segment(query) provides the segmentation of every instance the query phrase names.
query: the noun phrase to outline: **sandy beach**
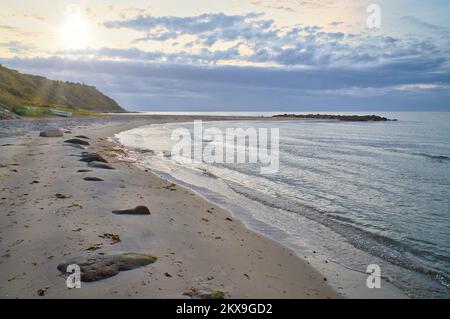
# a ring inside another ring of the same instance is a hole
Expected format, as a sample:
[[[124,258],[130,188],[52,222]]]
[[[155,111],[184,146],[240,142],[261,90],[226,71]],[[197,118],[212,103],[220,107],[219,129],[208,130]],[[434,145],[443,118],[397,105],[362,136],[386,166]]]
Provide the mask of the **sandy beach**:
[[[115,133],[141,125],[153,123],[147,119],[117,124],[70,128],[71,133],[58,138],[45,138],[34,135],[11,138],[1,146],[1,223],[0,298],[119,298],[124,297],[147,298],[188,298],[189,291],[223,291],[226,298],[336,298],[340,295],[328,286],[323,276],[286,248],[263,236],[251,231],[226,211],[210,203],[187,189],[172,185],[151,173],[138,170],[132,163],[120,162],[115,155],[114,145],[106,139]],[[125,252],[148,253],[159,258],[155,263],[134,270],[124,271],[107,279],[82,284],[82,289],[67,289],[64,275],[57,270],[58,264],[79,256],[94,256],[106,252]],[[91,145],[88,151],[98,151],[116,170],[105,170],[87,167],[86,163],[79,161],[82,150],[63,142],[76,135],[86,135]],[[113,215],[114,210],[132,208],[144,204],[151,210],[151,216]],[[101,182],[85,181],[83,177],[96,177],[105,180]],[[110,240],[104,234],[119,235],[120,242]],[[76,172],[87,169],[91,172]],[[166,121],[162,118],[153,122]]]
[[[440,299],[450,299],[450,40],[449,0],[428,6],[420,1],[369,3],[350,1],[324,1],[314,6],[311,1],[247,1],[243,3],[226,1],[77,1],[28,1],[1,2],[0,47],[0,299],[28,299],[106,299],[145,299],[146,306],[168,308],[163,304],[220,304],[237,306],[231,313],[270,314],[252,299],[261,299],[278,311],[302,311],[300,299]],[[201,314],[184,308],[176,314]]]

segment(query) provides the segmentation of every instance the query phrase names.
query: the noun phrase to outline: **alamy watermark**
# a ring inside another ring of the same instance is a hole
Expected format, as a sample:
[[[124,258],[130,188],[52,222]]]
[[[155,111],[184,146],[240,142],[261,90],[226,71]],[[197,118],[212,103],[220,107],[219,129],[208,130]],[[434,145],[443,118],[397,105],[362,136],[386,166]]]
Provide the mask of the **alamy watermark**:
[[[366,272],[370,274],[366,280],[366,284],[369,289],[372,289],[377,288],[377,289],[381,288],[381,269],[379,265],[375,264],[371,264],[367,266]]]
[[[193,133],[189,130],[185,128],[178,128],[172,131],[171,139],[176,142],[171,151],[171,158],[192,163],[245,164],[243,163],[260,164],[260,174],[273,174],[278,172],[279,168],[279,128],[257,128],[253,127],[239,128],[227,128],[224,130],[214,127],[210,127],[204,128],[201,120],[196,120],[194,123]]]
[[[368,29],[380,29],[381,27],[381,9],[380,5],[376,4],[371,4],[367,7],[366,11],[369,15],[366,21],[366,25]]]
[[[66,282],[67,288],[71,289],[76,288],[81,288],[81,270],[79,265],[75,264],[72,264],[67,266],[66,272],[71,274],[67,277]]]

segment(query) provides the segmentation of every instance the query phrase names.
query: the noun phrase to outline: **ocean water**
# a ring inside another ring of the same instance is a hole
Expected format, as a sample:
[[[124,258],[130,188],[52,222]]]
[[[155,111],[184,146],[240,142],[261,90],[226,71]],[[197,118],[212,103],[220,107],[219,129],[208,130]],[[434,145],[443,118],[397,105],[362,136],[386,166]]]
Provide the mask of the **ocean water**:
[[[399,121],[369,123],[297,120],[289,121],[241,121],[203,122],[204,128],[215,127],[222,129],[233,127],[280,128],[280,168],[276,174],[260,175],[260,166],[253,164],[194,164],[172,158],[169,153],[174,142],[170,138],[173,129],[182,127],[192,130],[193,123],[153,125],[116,134],[117,140],[130,150],[140,165],[151,168],[155,173],[191,188],[231,210],[250,227],[290,247],[300,254],[315,249],[332,261],[345,267],[364,272],[368,264],[378,263],[382,270],[382,276],[412,297],[450,297],[450,113],[376,113]]]

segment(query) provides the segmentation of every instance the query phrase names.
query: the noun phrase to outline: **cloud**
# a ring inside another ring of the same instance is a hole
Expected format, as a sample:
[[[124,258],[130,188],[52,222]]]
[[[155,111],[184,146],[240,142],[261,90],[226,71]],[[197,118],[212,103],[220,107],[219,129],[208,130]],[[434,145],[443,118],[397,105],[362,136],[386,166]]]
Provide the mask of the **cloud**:
[[[46,20],[45,17],[42,16],[38,14],[32,13],[28,13],[30,14],[24,14],[23,16],[24,18],[28,18],[42,21]]]
[[[140,15],[129,20],[104,22],[104,25],[108,28],[128,28],[142,31],[146,31],[160,27],[169,29],[187,34],[198,34],[236,26],[241,23],[245,23],[247,19],[258,18],[261,14],[252,13],[245,15],[227,15],[223,13],[216,13],[214,14],[204,14],[196,16],[186,17],[164,16],[160,17],[146,16]]]
[[[345,23],[341,21],[334,21],[332,22],[331,22],[327,25],[334,27],[336,27]]]
[[[446,89],[450,88],[450,86],[448,85],[420,83],[416,83],[418,84],[405,84],[395,87],[395,89],[400,90],[429,90],[442,89]]]
[[[108,28],[126,28],[144,32],[145,36],[137,39],[133,42],[150,41],[165,41],[170,39],[174,40],[183,35],[196,35],[199,42],[209,46],[220,40],[227,41],[232,41],[240,39],[253,40],[257,38],[267,39],[269,37],[276,37],[275,33],[269,31],[273,22],[272,20],[263,20],[259,19],[263,14],[251,13],[243,15],[227,15],[223,13],[216,13],[214,14],[204,14],[196,16],[184,17],[165,16],[159,17],[140,15],[129,20],[111,21],[105,22],[104,26]]]
[[[379,32],[365,32],[356,34],[330,31],[342,23],[335,21],[323,26],[298,24],[291,26],[279,26],[266,15],[259,13],[246,13],[233,15],[213,13],[182,17],[170,16],[151,16],[138,8],[123,9],[121,20],[108,21],[103,24],[111,33],[120,28],[137,31],[138,36],[122,47],[98,47],[79,50],[42,52],[43,57],[2,59],[3,63],[19,70],[48,76],[52,78],[87,83],[98,87],[130,109],[162,108],[200,110],[242,110],[261,109],[305,110],[330,108],[371,109],[383,107],[407,110],[427,107],[450,110],[450,71],[449,50],[444,41],[438,42],[435,37],[412,34],[403,37],[386,35]],[[405,20],[440,36],[446,32],[444,28],[407,16]],[[18,56],[32,49],[14,40],[0,44]],[[327,5],[327,1],[300,1],[303,6]],[[5,30],[12,27],[0,26]]]
[[[422,20],[417,17],[413,16],[403,16],[402,19],[414,24],[425,28],[428,29],[440,31],[445,31],[449,32],[450,30],[450,29],[441,26],[426,22]]]
[[[416,38],[398,39],[389,36],[364,34],[345,34],[341,32],[324,32],[321,27],[313,25],[299,25],[289,28],[280,28],[275,25],[272,20],[264,19],[262,14],[254,13],[239,15],[227,15],[223,13],[214,13],[195,16],[183,17],[166,16],[158,17],[140,15],[132,19],[106,22],[105,26],[109,28],[126,28],[141,31],[144,35],[131,43],[135,45],[147,41],[175,41],[179,43],[182,36],[188,35],[196,37],[183,45],[185,49],[170,53],[158,52],[135,52],[137,57],[142,57],[146,55],[153,61],[164,60],[174,62],[217,64],[225,63],[232,64],[249,64],[291,66],[340,66],[344,65],[359,66],[377,65],[401,59],[426,57],[431,54],[442,55],[433,40]],[[229,49],[212,49],[213,45],[219,43],[230,43]],[[250,54],[237,54],[239,46],[245,46]],[[335,21],[333,25],[337,26],[341,22]]]
[[[0,29],[11,30],[17,29],[16,28],[11,26],[5,25],[0,25]]]
[[[188,108],[192,110],[259,110],[264,109],[309,110],[313,107],[341,109],[357,107],[361,110],[382,106],[387,108],[409,110],[424,106],[444,109],[449,107],[450,95],[448,88],[450,84],[450,72],[435,72],[441,66],[442,60],[429,57],[419,60],[398,62],[376,67],[356,68],[343,67],[299,69],[221,66],[204,66],[124,61],[86,60],[67,60],[55,58],[14,59],[2,60],[3,64],[28,72],[47,75],[51,78],[76,81],[96,86],[128,108],[137,109],[163,109],[167,108],[180,110]],[[432,89],[433,95],[426,94]]]
[[[271,9],[283,11],[288,12],[295,12],[295,9],[289,6],[281,5],[279,5],[267,4],[262,1],[254,1],[249,4],[251,4],[255,6],[260,7],[267,9]]]
[[[0,42],[0,47],[4,47],[7,48],[10,53],[17,54],[25,53],[31,51],[34,47],[30,45],[24,44],[22,42],[16,41],[11,41],[7,42]]]

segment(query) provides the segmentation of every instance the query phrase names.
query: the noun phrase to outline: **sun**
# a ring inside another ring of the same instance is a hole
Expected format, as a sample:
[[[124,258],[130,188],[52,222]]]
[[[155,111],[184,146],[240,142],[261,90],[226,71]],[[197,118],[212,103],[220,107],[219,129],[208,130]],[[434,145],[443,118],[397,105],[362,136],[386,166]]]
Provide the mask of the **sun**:
[[[83,15],[81,9],[72,7],[68,11],[67,15],[63,24],[61,28],[60,33],[61,42],[65,50],[69,50],[82,49],[88,47],[90,44],[91,32],[89,22],[87,18]]]

